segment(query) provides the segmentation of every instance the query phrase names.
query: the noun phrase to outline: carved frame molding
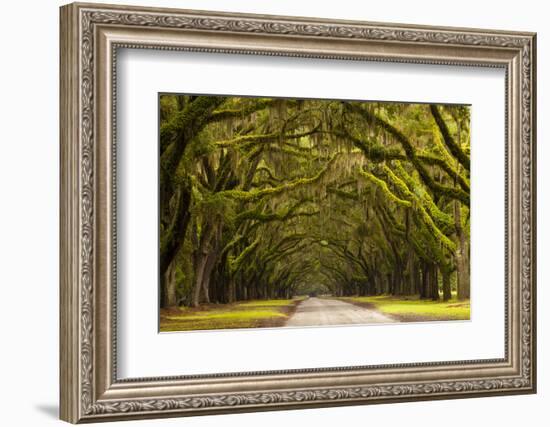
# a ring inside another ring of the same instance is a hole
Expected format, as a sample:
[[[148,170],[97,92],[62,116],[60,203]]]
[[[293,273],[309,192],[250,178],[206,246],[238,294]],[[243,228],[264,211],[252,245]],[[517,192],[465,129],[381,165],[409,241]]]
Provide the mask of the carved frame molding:
[[[61,419],[76,422],[352,404],[358,404],[534,392],[536,383],[535,294],[535,192],[535,34],[313,19],[85,4],[71,4],[61,8],[61,276]],[[505,358],[501,360],[465,361],[371,367],[354,367],[165,378],[116,380],[116,201],[114,136],[116,127],[116,50],[121,47],[308,57],[494,67],[505,67],[507,75],[507,168],[506,256],[507,260]],[[298,386],[287,387],[289,379]]]

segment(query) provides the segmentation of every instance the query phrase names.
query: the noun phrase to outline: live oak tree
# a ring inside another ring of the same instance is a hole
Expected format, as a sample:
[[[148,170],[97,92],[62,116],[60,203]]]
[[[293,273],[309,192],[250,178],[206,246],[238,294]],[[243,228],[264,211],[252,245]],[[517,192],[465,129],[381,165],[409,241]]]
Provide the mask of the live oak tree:
[[[319,100],[304,100],[203,96],[162,95],[160,101],[160,261],[161,305],[165,307],[233,302],[238,300],[284,298],[307,293],[325,293],[339,296],[356,295],[415,295],[428,299],[450,299],[454,288],[459,299],[469,299],[470,112],[467,106]]]

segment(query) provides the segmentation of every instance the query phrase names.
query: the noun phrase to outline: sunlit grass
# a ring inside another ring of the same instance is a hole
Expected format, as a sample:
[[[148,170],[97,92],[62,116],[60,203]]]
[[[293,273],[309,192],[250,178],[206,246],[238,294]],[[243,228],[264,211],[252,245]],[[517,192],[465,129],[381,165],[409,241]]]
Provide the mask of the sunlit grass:
[[[237,310],[239,311],[215,312],[205,311],[192,314],[188,314],[181,316],[166,316],[166,320],[171,321],[179,321],[183,320],[188,321],[198,321],[207,319],[210,320],[222,320],[235,321],[253,319],[257,319],[282,316],[285,317],[285,315],[275,310],[249,310],[244,311]]]
[[[237,307],[276,307],[287,306],[293,303],[294,300],[290,299],[284,299],[282,300],[261,300],[239,303]]]
[[[349,297],[344,299],[351,302],[371,304],[378,310],[384,314],[393,315],[405,321],[440,320],[470,320],[470,300],[460,301],[453,299],[445,302],[441,301],[422,300],[418,298],[406,299],[389,296],[368,296],[366,297]]]
[[[238,303],[213,305],[200,309],[182,307],[168,311],[161,311],[160,332],[222,329],[251,328],[270,326],[280,326],[284,325],[293,306],[298,303],[300,299],[287,299],[283,300],[257,300]]]

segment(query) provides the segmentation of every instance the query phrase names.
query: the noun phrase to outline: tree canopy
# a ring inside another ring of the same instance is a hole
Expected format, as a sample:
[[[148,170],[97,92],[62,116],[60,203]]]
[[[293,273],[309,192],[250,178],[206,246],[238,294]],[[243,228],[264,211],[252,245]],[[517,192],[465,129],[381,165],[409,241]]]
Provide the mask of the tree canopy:
[[[336,295],[418,295],[422,298],[449,299],[454,288],[462,300],[469,297],[470,110],[468,106],[332,100],[170,95],[161,95],[160,101],[160,250],[161,305],[165,307],[264,298],[285,298],[314,292]]]

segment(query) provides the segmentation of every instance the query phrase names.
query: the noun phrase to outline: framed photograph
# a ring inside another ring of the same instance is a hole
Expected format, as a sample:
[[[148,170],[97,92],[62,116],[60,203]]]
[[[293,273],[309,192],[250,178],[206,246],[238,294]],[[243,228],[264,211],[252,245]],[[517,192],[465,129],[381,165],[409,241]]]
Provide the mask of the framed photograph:
[[[61,220],[60,347],[61,418],[71,423],[298,408],[529,393],[536,392],[536,331],[535,34],[514,32],[87,4],[73,4],[61,7]]]

